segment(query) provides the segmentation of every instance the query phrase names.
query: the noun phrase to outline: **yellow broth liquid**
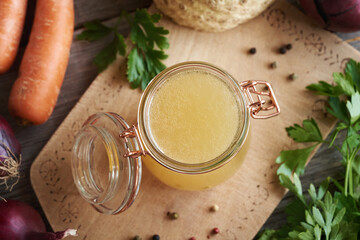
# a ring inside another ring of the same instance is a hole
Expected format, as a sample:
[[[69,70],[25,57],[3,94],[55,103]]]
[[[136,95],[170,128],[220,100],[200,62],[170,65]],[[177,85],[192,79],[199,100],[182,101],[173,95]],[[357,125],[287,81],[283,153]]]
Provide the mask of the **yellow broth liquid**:
[[[234,94],[226,84],[216,76],[202,71],[188,71],[171,76],[155,93],[150,105],[149,116],[149,122],[152,138],[158,148],[168,157],[180,163],[193,164],[201,164],[216,158],[226,151],[234,141],[237,131],[242,128],[244,122],[241,118],[242,114]],[[247,139],[239,152],[229,163],[211,172],[199,174],[187,174],[177,173],[168,169],[146,156],[143,162],[152,173],[164,183],[176,188],[191,190],[205,189],[217,185],[232,176],[240,166],[249,145]]]

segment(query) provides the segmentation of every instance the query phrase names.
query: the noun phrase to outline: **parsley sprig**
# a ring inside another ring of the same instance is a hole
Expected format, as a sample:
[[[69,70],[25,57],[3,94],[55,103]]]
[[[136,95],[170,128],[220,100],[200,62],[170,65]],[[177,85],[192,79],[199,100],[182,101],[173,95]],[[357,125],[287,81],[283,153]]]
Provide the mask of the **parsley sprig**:
[[[130,26],[130,37],[133,47],[127,57],[127,75],[132,88],[136,88],[140,87],[144,90],[152,78],[167,67],[161,62],[169,56],[165,54],[164,50],[169,48],[169,43],[166,35],[170,32],[162,27],[155,26],[161,19],[161,14],[149,14],[146,9],[138,9],[133,15],[123,12],[119,19],[125,18]],[[112,35],[112,40],[109,45],[100,51],[95,57],[94,62],[99,72],[103,71],[115,60],[117,55],[125,56],[127,47],[123,36],[118,33],[118,25],[112,28],[105,25],[99,21],[94,21],[84,24],[85,30],[77,36],[77,39],[82,40],[95,41],[103,38]]]
[[[282,151],[276,161],[279,165],[277,172],[280,184],[287,188],[296,196],[296,200],[289,204],[285,211],[288,216],[286,225],[277,230],[266,230],[257,238],[263,240],[281,239],[322,240],[360,239],[360,155],[360,63],[350,59],[347,64],[344,73],[333,73],[334,85],[323,81],[307,86],[308,89],[319,95],[327,96],[327,111],[339,120],[329,140],[324,140],[315,119],[308,119],[303,121],[302,126],[296,124],[286,129],[288,136],[296,142],[312,144],[304,148]],[[330,177],[324,180],[317,190],[312,183],[308,190],[308,198],[303,192],[300,176],[304,173],[306,162],[312,151],[320,144],[327,144],[340,152],[344,169],[344,182],[341,183]],[[340,131],[346,131],[346,136],[341,145],[336,145],[335,141]],[[328,187],[331,182],[337,187],[337,191],[329,191]]]

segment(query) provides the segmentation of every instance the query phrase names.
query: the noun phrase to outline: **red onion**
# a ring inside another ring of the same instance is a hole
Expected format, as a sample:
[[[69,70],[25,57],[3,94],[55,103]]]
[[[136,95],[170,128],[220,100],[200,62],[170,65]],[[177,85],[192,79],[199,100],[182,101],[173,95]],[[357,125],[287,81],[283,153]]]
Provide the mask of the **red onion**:
[[[70,229],[64,231],[52,233],[50,232],[45,232],[46,230],[45,225],[41,217],[37,211],[33,208],[27,204],[16,200],[9,200],[0,202],[0,239],[5,240],[57,240],[62,239],[68,236],[76,236],[76,230]]]
[[[13,131],[7,121],[0,115],[0,185],[5,184],[10,190],[16,184],[19,179],[19,169],[21,161],[21,156],[20,151],[21,153],[20,145],[15,136]],[[10,186],[8,186],[8,182],[11,178],[15,178],[17,180]]]
[[[352,32],[360,30],[360,0],[299,0],[304,10],[307,14],[309,16],[319,24],[329,30],[339,32]]]

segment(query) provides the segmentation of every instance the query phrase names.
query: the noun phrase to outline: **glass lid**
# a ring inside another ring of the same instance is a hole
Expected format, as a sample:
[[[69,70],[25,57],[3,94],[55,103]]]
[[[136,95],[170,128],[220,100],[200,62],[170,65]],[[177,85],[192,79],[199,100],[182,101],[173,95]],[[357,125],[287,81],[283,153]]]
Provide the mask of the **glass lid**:
[[[136,197],[140,186],[142,171],[141,154],[135,155],[144,151],[140,149],[139,139],[128,133],[131,128],[124,119],[114,113],[98,113],[89,117],[86,121],[76,137],[72,153],[72,171],[75,184],[82,197],[91,204],[97,210],[102,213],[111,214],[116,214],[124,211],[132,204]]]

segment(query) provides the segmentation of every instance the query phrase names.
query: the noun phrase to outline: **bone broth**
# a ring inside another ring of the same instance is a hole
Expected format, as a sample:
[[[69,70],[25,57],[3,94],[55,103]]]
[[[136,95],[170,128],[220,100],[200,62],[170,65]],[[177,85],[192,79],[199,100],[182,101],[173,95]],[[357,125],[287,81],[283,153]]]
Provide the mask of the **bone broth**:
[[[132,126],[116,112],[104,112],[96,113],[88,117],[77,135],[73,146],[71,163],[74,182],[82,197],[101,213],[116,214],[126,211],[135,200],[140,188],[140,183],[145,181],[147,186],[151,185],[155,191],[162,191],[160,184],[148,174],[143,178],[143,164],[147,166],[148,170],[163,183],[175,188],[187,190],[201,190],[215,186],[230,178],[237,172],[246,156],[250,143],[250,118],[263,119],[276,116],[281,112],[270,83],[259,80],[249,80],[238,82],[228,73],[220,68],[208,63],[195,61],[176,64],[167,68],[155,76],[143,92],[137,110],[137,120]],[[132,104],[126,97],[116,105],[125,104],[125,113],[133,112]],[[239,181],[244,181],[240,172],[230,185],[235,189]]]
[[[234,142],[237,133],[243,126],[244,122],[237,98],[232,89],[219,77],[209,73],[201,71],[187,71],[175,74],[167,79],[156,91],[150,104],[149,113],[149,126],[151,133],[152,139],[158,149],[165,155],[175,161],[180,163],[189,165],[193,164],[197,165],[208,162],[222,155]],[[233,165],[240,165],[247,148],[247,146],[242,148],[242,154],[236,156],[237,160],[233,161],[225,167],[207,174],[193,175],[176,173],[165,168],[153,161],[145,160],[144,163],[158,178],[167,184],[177,188],[194,189],[200,189],[210,187],[232,175],[238,167]]]

